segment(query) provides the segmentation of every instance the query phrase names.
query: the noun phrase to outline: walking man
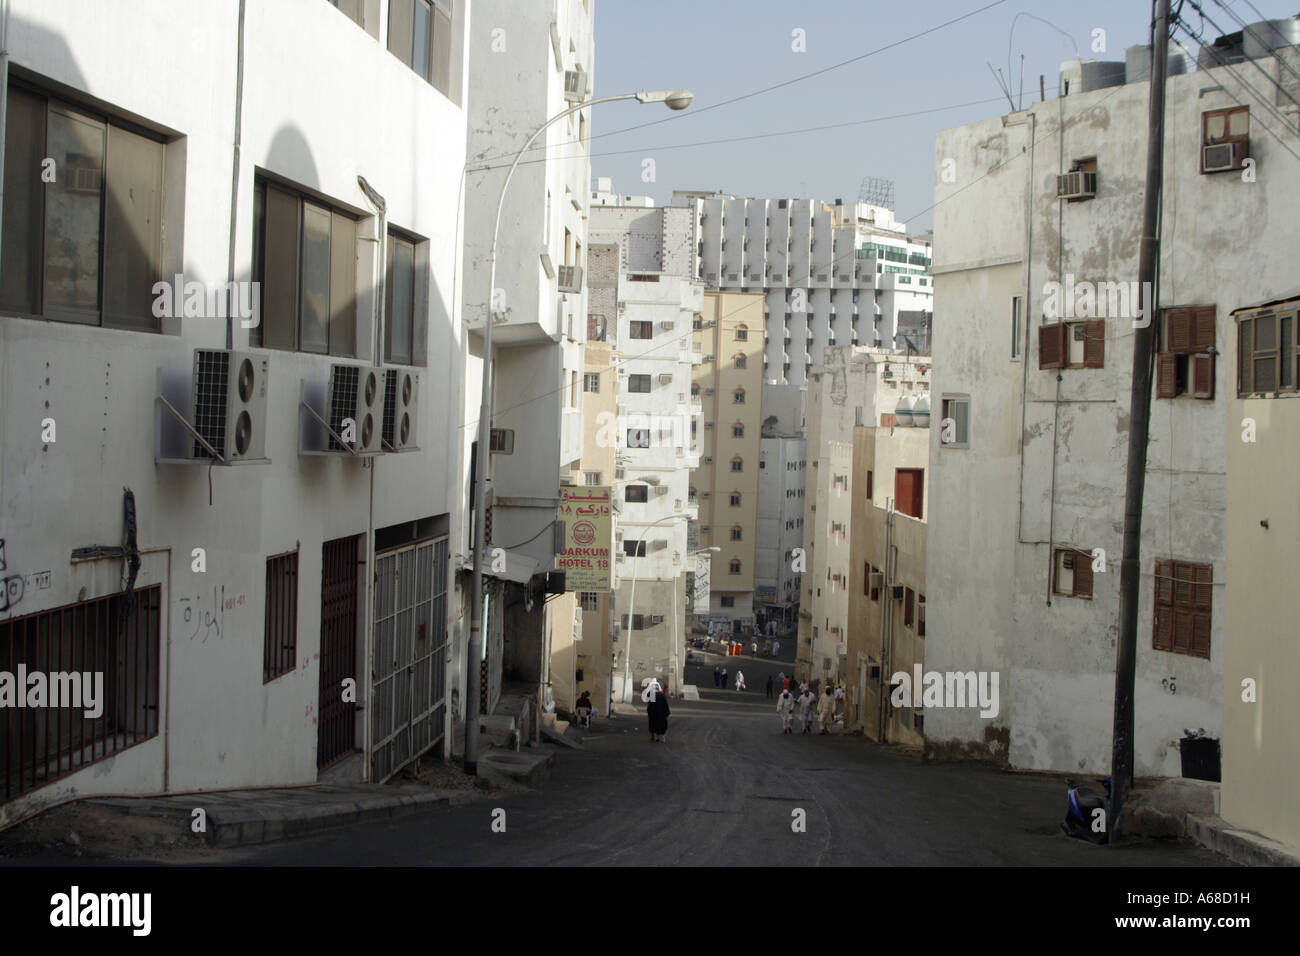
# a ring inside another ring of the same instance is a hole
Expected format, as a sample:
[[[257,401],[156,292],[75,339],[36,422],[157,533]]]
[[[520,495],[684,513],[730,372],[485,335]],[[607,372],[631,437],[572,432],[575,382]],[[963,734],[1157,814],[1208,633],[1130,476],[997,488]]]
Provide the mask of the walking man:
[[[819,700],[817,706],[817,716],[820,723],[820,735],[829,735],[833,725],[835,713],[835,698],[833,689],[828,682],[825,689],[825,693]]]
[[[769,674],[767,678],[765,687],[766,689],[766,697],[769,699],[773,698],[773,692],[774,684],[773,677]]]
[[[793,718],[795,702],[788,689],[784,689],[777,702],[777,712],[782,720],[784,734],[792,734],[792,729],[791,725]]]
[[[728,685],[728,672],[726,667],[723,667],[721,671],[721,685],[722,689],[727,689]]]
[[[715,665],[713,677],[715,688],[721,687],[721,675],[719,666]]]
[[[799,717],[803,734],[810,734],[813,723],[816,706],[816,697],[805,684],[797,701],[799,708]]]

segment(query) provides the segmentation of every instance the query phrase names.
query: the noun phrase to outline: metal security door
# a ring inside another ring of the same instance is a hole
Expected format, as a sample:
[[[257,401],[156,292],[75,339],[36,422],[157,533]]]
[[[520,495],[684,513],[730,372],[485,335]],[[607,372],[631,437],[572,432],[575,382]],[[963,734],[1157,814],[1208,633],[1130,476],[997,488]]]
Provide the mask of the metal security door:
[[[355,703],[344,699],[343,688],[345,679],[355,679],[357,659],[356,649],[358,598],[358,538],[354,536],[325,542],[322,549],[321,626],[321,656],[319,674],[318,731],[317,769],[322,769],[355,750]]]
[[[372,727],[371,780],[382,783],[442,739],[445,729],[446,582],[449,540],[439,539],[376,555],[375,627],[372,698]]]

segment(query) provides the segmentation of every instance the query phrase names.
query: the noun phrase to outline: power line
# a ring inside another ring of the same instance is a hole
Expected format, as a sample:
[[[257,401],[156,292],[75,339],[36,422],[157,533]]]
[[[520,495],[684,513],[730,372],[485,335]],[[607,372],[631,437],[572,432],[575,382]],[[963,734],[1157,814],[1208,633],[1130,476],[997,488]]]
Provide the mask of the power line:
[[[1220,6],[1243,30],[1243,39],[1248,30],[1248,26],[1243,19],[1230,9],[1220,0],[1215,0],[1216,4]],[[1285,62],[1278,53],[1276,49],[1271,49],[1270,53],[1278,63],[1280,68],[1285,69],[1300,82],[1300,75]],[[1270,29],[1281,39],[1286,41],[1285,45],[1290,46],[1290,41],[1269,21],[1251,5],[1252,10],[1259,16],[1260,20],[1268,24]],[[1300,104],[1278,83],[1278,88],[1295,103]],[[1252,36],[1256,35],[1251,31]]]
[[[1006,2],[1006,0],[995,0],[983,6],[954,18],[870,51],[817,70],[765,87],[755,90],[688,112],[674,114],[660,119],[591,136],[591,140],[638,130],[703,114],[709,111],[749,99],[825,74],[895,48],[973,17]],[[485,158],[483,163],[511,157],[504,155]],[[547,144],[533,148],[545,150],[551,147]]]

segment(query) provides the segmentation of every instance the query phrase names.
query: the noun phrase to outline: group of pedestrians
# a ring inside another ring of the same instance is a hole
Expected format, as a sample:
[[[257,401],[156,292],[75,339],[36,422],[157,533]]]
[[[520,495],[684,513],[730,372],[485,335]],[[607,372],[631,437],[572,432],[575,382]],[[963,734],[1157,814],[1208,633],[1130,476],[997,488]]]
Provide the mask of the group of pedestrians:
[[[837,700],[834,688],[828,684],[823,695],[819,699],[806,684],[800,686],[800,695],[796,698],[793,693],[793,679],[783,677],[783,689],[777,700],[777,713],[782,718],[783,734],[793,734],[792,726],[796,711],[800,721],[802,734],[810,734],[814,720],[818,723],[821,736],[830,734],[835,718]]]
[[[726,667],[715,666],[714,671],[714,686],[725,690],[729,685],[730,678]],[[735,689],[743,692],[746,688],[743,672],[739,670],[736,672]]]

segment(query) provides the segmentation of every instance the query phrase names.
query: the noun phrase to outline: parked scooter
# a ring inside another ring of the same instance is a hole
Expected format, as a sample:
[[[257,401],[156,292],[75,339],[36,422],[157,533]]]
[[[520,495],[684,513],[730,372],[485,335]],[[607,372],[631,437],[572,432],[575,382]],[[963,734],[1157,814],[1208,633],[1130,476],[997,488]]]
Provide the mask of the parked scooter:
[[[1064,832],[1069,836],[1100,845],[1109,842],[1111,777],[1098,781],[1106,788],[1105,796],[1072,780],[1067,780],[1067,812],[1061,826]]]

